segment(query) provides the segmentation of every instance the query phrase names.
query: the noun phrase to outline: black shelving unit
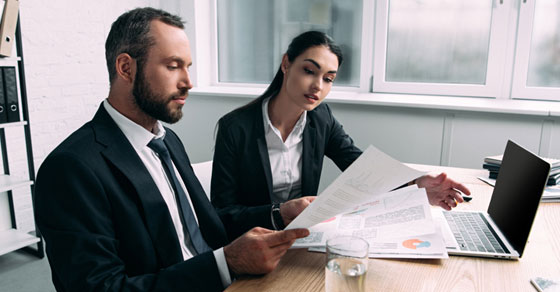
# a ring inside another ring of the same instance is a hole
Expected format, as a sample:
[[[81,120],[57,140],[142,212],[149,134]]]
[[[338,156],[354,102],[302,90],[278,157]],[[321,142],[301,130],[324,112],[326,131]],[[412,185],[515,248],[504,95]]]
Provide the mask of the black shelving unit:
[[[0,153],[3,163],[4,174],[0,174],[0,193],[7,193],[9,205],[12,228],[8,230],[0,231],[0,255],[17,250],[22,249],[40,258],[44,257],[43,241],[39,231],[36,227],[34,232],[25,232],[18,230],[18,223],[16,219],[16,215],[18,211],[14,204],[14,200],[12,191],[21,188],[30,188],[31,200],[33,200],[34,192],[35,175],[29,118],[26,86],[25,77],[25,70],[23,53],[20,22],[18,15],[15,37],[16,45],[16,56],[4,58],[0,58],[0,67],[13,67],[17,69],[19,93],[19,108],[21,120],[16,122],[0,123]],[[25,140],[26,159],[29,177],[27,178],[20,178],[10,175],[10,161],[8,155],[7,143],[10,137],[6,133],[5,128],[12,127],[23,129]]]

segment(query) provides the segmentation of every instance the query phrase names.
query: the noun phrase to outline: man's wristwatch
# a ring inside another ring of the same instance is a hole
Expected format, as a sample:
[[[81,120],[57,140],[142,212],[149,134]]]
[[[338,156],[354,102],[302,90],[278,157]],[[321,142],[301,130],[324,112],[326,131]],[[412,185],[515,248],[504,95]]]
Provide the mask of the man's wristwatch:
[[[276,230],[282,230],[286,227],[284,223],[283,219],[280,212],[280,204],[278,203],[276,203],[272,205],[272,207],[271,212],[273,221],[272,222]]]

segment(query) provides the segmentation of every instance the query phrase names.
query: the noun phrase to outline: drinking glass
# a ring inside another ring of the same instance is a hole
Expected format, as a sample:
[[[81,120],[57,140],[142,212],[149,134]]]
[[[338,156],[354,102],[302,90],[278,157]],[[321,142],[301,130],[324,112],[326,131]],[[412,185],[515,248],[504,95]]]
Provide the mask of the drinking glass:
[[[325,292],[352,291],[366,291],[366,278],[368,263],[368,256],[369,246],[368,242],[361,238],[350,236],[342,236],[329,239],[326,244],[327,263],[325,269]]]

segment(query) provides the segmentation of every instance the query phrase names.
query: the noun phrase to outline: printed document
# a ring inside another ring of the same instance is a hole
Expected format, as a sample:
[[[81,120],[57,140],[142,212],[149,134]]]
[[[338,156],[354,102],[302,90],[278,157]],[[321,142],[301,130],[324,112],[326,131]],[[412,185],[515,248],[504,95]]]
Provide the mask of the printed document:
[[[369,146],[362,154],[297,217],[285,228],[287,229],[304,228],[308,228],[322,222],[339,214],[345,213],[362,204],[375,199],[375,196],[386,193],[425,174],[426,173],[411,168],[392,158],[373,146]]]
[[[369,256],[376,258],[447,258],[447,253],[442,238],[441,232],[437,230],[431,215],[430,208],[425,189],[419,189],[415,185],[379,195],[375,199],[356,207],[351,211],[326,220],[310,228],[310,233],[309,237],[298,239],[291,248],[300,248],[309,247],[313,251],[324,251],[327,240],[332,237],[349,235],[360,237],[368,241],[370,248]]]
[[[369,241],[369,258],[398,258],[421,259],[446,259],[449,257],[442,238],[442,232],[436,225],[436,233],[423,235],[399,238],[386,239],[373,241]],[[325,252],[325,246],[320,247],[311,247],[307,250],[315,252]]]

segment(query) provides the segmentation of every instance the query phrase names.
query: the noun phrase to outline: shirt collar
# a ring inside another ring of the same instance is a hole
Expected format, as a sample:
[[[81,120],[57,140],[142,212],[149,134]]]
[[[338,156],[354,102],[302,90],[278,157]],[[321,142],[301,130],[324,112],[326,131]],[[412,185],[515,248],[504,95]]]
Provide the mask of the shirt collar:
[[[105,109],[117,125],[127,138],[137,152],[140,152],[153,138],[159,139],[163,139],[165,136],[165,130],[161,122],[157,120],[154,130],[155,133],[148,131],[144,128],[126,117],[119,112],[105,99],[103,105]]]

